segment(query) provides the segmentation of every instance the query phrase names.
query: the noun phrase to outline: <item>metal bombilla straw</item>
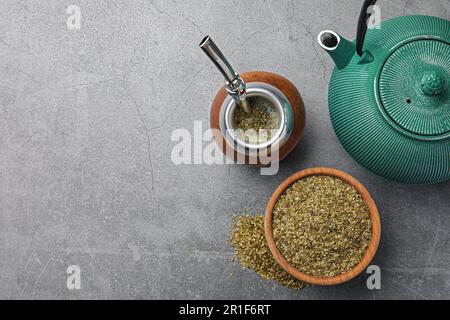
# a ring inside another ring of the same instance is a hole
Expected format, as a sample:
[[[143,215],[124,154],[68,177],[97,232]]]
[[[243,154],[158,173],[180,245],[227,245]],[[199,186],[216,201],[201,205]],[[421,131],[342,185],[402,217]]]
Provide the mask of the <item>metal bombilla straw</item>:
[[[206,36],[201,42],[199,46],[211,60],[216,66],[225,78],[225,87],[228,93],[234,100],[239,107],[247,113],[249,113],[251,109],[249,104],[246,98],[246,85],[244,81],[237,72],[236,73],[229,63],[220,50],[209,36]]]

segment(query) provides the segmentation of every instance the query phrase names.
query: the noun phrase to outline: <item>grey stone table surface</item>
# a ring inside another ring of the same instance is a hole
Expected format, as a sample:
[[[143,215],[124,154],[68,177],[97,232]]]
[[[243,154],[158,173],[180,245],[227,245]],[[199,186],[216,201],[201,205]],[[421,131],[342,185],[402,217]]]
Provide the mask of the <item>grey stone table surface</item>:
[[[322,29],[334,29],[350,39],[354,37],[361,0],[273,1],[166,1],[138,0],[9,1],[1,0],[0,9],[0,298],[9,299],[200,299],[401,299],[450,299],[450,183],[422,186],[398,184],[373,175],[354,162],[338,143],[329,120],[327,105],[327,88],[333,65],[314,39]],[[319,165],[339,168],[353,175],[367,186],[379,206],[383,230],[380,248],[374,261],[382,270],[381,290],[367,290],[367,273],[346,284],[334,287],[313,287],[297,292],[268,281],[232,262],[233,249],[226,243],[233,214],[240,211],[261,212],[271,194],[280,182],[298,170]],[[238,71],[265,70],[284,74],[298,87],[306,103],[307,125],[301,144],[282,164],[277,176],[260,176],[258,170],[236,165],[174,165],[171,159],[173,129],[184,128],[193,133],[194,121],[202,121],[204,130],[208,129],[210,104],[223,79],[197,46],[205,34],[212,35]],[[450,0],[397,0],[379,2],[383,19],[399,15],[422,14],[450,18]],[[81,271],[81,289],[69,290],[66,284],[69,265],[79,266]],[[78,6],[81,14],[80,30],[68,28],[66,8],[72,4]]]

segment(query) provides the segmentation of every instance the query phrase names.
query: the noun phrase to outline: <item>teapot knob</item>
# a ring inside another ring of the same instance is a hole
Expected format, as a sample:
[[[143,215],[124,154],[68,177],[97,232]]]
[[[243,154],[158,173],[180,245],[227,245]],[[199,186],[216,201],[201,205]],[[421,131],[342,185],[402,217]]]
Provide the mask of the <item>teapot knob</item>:
[[[432,72],[427,72],[423,74],[421,81],[421,88],[425,95],[433,96],[438,95],[444,93],[444,92],[446,88],[445,80],[444,76],[439,73],[435,71],[430,71]]]

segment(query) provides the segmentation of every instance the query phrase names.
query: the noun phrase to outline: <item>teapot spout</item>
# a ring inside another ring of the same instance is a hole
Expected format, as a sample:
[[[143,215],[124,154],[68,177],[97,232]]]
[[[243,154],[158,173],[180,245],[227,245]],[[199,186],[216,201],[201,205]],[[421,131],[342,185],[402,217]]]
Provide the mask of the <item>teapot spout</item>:
[[[318,36],[318,41],[321,47],[327,51],[335,63],[338,69],[342,69],[346,67],[349,63],[354,55],[356,50],[355,44],[347,40],[336,33],[335,31],[326,30],[321,32]]]

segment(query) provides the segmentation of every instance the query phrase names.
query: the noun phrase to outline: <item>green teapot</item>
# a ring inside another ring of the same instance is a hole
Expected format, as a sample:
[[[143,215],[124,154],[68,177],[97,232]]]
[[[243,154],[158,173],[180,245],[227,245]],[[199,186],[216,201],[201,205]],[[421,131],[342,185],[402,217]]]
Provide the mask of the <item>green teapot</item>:
[[[356,41],[351,42],[334,32],[327,30],[321,32],[318,37],[319,44],[327,51],[336,64],[329,86],[329,105],[330,117],[338,139],[349,154],[360,164],[369,170],[383,177],[400,182],[417,184],[436,183],[450,179],[450,21],[432,16],[404,16],[384,21],[376,28],[368,29],[367,25],[371,14],[367,11],[377,1],[365,0],[359,19]]]

